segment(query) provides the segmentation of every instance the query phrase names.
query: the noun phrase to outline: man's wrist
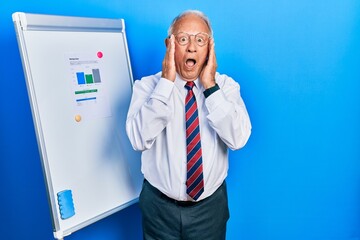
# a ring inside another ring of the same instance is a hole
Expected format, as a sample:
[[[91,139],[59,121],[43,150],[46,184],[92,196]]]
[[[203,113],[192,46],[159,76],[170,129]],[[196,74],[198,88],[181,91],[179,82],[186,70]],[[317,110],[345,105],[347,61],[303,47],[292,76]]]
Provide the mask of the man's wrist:
[[[210,95],[220,89],[217,83],[215,83],[215,85],[211,87],[206,89],[203,93],[204,93],[205,98],[209,97]]]

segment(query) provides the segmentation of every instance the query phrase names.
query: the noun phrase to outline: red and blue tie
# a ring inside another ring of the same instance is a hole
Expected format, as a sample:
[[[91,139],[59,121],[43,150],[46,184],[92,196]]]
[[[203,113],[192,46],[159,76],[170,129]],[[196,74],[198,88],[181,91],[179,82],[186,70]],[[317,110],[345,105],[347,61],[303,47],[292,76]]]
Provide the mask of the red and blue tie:
[[[187,189],[187,193],[192,199],[197,200],[203,192],[204,190],[203,172],[202,155],[200,136],[199,120],[196,99],[192,89],[195,84],[192,82],[187,82],[185,86],[188,91],[185,101],[185,109],[186,131],[187,153],[187,179],[186,183]]]

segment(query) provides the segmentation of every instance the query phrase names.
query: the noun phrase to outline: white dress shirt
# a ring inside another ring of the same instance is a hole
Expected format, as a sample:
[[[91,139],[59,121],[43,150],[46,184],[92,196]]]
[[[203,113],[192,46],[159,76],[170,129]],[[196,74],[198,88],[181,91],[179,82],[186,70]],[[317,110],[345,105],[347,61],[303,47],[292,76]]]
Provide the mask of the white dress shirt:
[[[187,169],[185,123],[185,99],[187,92],[185,87],[186,82],[177,75],[175,82],[162,78],[160,73],[143,78],[139,81],[134,81],[133,92],[126,123],[126,131],[133,148],[142,152],[142,162],[141,171],[150,184],[169,197],[181,201],[189,201],[190,197],[186,193],[186,176]],[[215,80],[220,89],[205,98],[203,91],[205,90],[198,79],[194,81],[196,85],[193,89],[196,99],[198,108],[200,128],[203,166],[204,191],[197,201],[204,199],[216,191],[226,178],[228,169],[228,148],[234,150],[243,147],[249,138],[251,131],[251,123],[245,106],[240,94],[240,85],[230,77],[216,73]]]

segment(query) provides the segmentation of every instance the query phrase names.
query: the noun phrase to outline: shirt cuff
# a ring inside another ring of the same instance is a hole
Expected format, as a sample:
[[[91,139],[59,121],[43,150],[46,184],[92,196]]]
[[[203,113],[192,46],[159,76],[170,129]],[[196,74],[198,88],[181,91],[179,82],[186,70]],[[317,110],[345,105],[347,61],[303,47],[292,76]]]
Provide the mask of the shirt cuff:
[[[212,87],[207,89],[203,92],[205,97],[206,98],[210,96],[210,95],[220,89],[217,83],[216,82],[215,86]]]

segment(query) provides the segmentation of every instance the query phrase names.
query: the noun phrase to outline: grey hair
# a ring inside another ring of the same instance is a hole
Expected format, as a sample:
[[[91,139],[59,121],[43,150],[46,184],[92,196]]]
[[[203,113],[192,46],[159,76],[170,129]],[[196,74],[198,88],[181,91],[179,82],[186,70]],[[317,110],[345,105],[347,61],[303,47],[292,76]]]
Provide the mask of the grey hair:
[[[209,18],[202,12],[197,10],[186,10],[174,18],[168,30],[168,37],[170,37],[173,33],[175,24],[183,17],[192,14],[197,16],[204,20],[208,27],[210,31],[210,37],[214,36],[213,35],[213,31],[210,22]]]

